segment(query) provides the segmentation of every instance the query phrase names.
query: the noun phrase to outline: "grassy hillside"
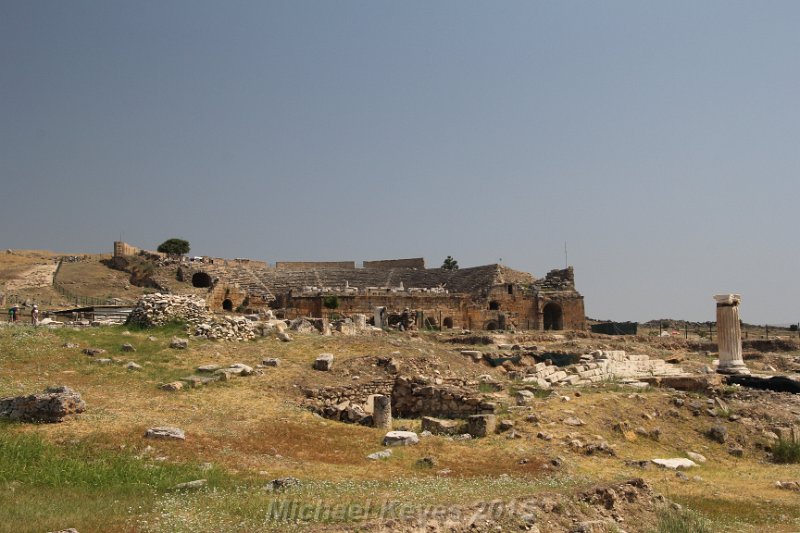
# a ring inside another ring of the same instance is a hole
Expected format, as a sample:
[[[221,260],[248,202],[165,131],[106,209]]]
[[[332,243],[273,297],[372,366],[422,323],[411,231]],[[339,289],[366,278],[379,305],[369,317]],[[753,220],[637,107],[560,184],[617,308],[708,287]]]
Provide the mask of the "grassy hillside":
[[[704,432],[719,419],[694,415],[673,405],[674,392],[659,390],[634,391],[611,383],[577,392],[566,388],[536,400],[534,406],[518,408],[508,401],[513,382],[489,397],[508,404],[499,417],[513,421],[521,438],[509,439],[507,433],[462,442],[439,436],[423,438],[418,446],[395,448],[390,458],[373,462],[365,456],[381,449],[382,430],[325,420],[299,407],[301,387],[350,383],[382,376],[373,357],[397,352],[404,366],[432,375],[473,377],[488,373],[503,382],[503,371],[474,364],[432,334],[417,338],[396,334],[373,337],[326,337],[299,334],[293,343],[280,343],[271,337],[238,344],[191,340],[187,351],[169,349],[169,339],[182,330],[177,326],[148,331],[111,328],[48,330],[23,327],[0,327],[0,396],[39,392],[48,385],[65,384],[80,392],[88,405],[88,412],[59,424],[0,424],[0,532],[46,531],[75,526],[79,531],[259,531],[380,529],[388,523],[374,502],[401,502],[414,511],[433,505],[459,510],[481,502],[539,501],[563,497],[566,505],[538,515],[540,531],[567,531],[574,520],[609,518],[611,512],[581,502],[577,495],[598,485],[642,477],[657,491],[694,512],[636,506],[618,513],[625,531],[691,531],[695,529],[666,529],[673,520],[683,527],[693,523],[718,531],[796,531],[800,525],[800,501],[794,492],[774,488],[775,480],[800,480],[800,466],[773,464],[757,427],[769,416],[773,421],[795,416],[797,401],[780,396],[780,405],[771,405],[768,393],[756,401],[729,399],[730,409],[751,423],[721,421],[729,428],[730,441],[744,444],[744,457],[733,457],[726,446],[705,438]],[[283,363],[258,375],[176,392],[161,391],[157,385],[191,374],[198,365],[242,362],[255,367],[265,357],[279,357]],[[681,479],[674,472],[632,463],[657,457],[681,457],[692,449],[710,460]],[[308,504],[314,509],[349,509],[338,516],[319,511],[289,524],[270,515],[276,504]],[[187,432],[184,443],[143,439],[146,428],[162,425],[178,426]],[[336,354],[334,373],[314,372],[309,365],[321,351]],[[615,452],[588,455],[570,445],[573,440],[608,443]],[[288,476],[300,479],[302,486],[275,494],[265,489],[269,480]],[[650,432],[660,428],[660,438],[624,435],[613,427],[622,420]],[[500,515],[485,528],[520,528],[520,515]],[[85,347],[105,348],[115,363],[103,364],[80,352]],[[175,484],[206,478],[206,488],[176,491]],[[395,420],[395,426],[419,431],[419,420]],[[573,415],[587,424],[576,428],[562,422]],[[128,360],[143,366],[140,372],[125,369]],[[134,353],[121,352],[123,342],[137,347]],[[551,433],[552,441],[536,438],[538,432]],[[690,395],[687,400],[706,401],[704,396]],[[404,528],[402,519],[389,529]],[[80,348],[64,348],[65,343],[79,344]],[[434,464],[418,462],[429,456]]]

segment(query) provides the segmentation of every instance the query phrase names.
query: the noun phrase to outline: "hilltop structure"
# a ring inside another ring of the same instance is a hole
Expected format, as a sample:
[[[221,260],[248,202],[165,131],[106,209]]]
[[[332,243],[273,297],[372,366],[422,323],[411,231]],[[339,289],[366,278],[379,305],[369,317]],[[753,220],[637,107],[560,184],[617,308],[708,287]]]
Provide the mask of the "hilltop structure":
[[[212,309],[225,310],[270,308],[280,317],[290,319],[302,316],[328,318],[334,315],[364,314],[386,325],[396,325],[404,311],[410,313],[418,328],[461,328],[477,330],[516,329],[538,330],[586,329],[583,296],[576,291],[573,268],[551,270],[544,278],[536,279],[531,274],[496,264],[453,270],[426,267],[423,258],[365,261],[360,268],[354,261],[332,262],[278,262],[274,264],[246,259],[202,258],[181,259],[175,274],[177,279],[199,289],[208,289],[204,297]],[[115,251],[136,249],[122,243],[115,243]]]

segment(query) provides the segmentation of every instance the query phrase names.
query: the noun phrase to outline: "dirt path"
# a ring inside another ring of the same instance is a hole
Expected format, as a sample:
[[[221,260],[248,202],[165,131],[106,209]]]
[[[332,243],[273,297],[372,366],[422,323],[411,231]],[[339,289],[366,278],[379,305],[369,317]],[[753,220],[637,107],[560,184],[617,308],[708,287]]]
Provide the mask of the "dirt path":
[[[33,289],[52,286],[53,278],[57,268],[58,264],[54,262],[51,263],[35,265],[27,270],[19,274],[13,279],[6,281],[5,288],[6,293],[27,289]]]

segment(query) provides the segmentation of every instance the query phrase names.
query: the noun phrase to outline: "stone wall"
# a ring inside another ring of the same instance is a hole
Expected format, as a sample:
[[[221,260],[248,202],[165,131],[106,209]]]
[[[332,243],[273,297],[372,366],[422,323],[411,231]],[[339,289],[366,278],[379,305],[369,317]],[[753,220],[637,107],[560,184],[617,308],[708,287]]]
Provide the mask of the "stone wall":
[[[144,250],[124,242],[120,241],[115,241],[113,245],[114,252],[112,256],[119,257],[137,255],[143,252],[149,255],[165,258],[168,255],[163,253],[154,251]]]
[[[441,380],[431,380],[424,378],[399,377],[394,380],[378,380],[364,384],[303,390],[306,397],[303,403],[306,407],[326,418],[343,421],[369,423],[365,417],[372,414],[372,395],[390,396],[393,416],[405,418],[417,418],[428,416],[451,418],[461,418],[475,414],[493,414],[497,406],[485,401],[477,390],[477,383],[457,379]]]
[[[276,262],[275,266],[276,270],[295,270],[299,271],[308,270],[320,270],[343,269],[355,269],[356,267],[354,261],[322,262]]]
[[[483,400],[482,396],[475,390],[476,382],[473,388],[468,388],[468,382],[461,380],[450,380],[440,383],[421,377],[416,378],[398,377],[392,391],[392,406],[393,416],[404,418],[418,418],[424,416],[451,418],[461,418],[476,414],[493,414],[496,408],[495,404]]]
[[[363,267],[371,269],[383,269],[402,268],[425,269],[425,263],[424,258],[411,258],[407,259],[377,260],[363,262]]]

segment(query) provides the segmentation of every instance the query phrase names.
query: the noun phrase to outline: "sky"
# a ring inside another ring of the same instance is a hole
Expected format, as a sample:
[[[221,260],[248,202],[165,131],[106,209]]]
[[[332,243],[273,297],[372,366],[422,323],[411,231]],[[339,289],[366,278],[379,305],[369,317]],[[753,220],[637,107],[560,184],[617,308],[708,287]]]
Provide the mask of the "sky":
[[[463,267],[498,263],[539,276],[570,263],[591,318],[641,321],[662,318],[714,321],[714,293],[742,293],[741,318],[752,323],[786,324],[800,322],[796,204],[800,198],[800,1],[669,1],[338,1],[6,0],[0,3],[0,247],[109,254],[116,239],[151,249],[171,236],[190,240],[193,254],[278,261],[387,259],[422,256],[434,268],[449,254]]]

